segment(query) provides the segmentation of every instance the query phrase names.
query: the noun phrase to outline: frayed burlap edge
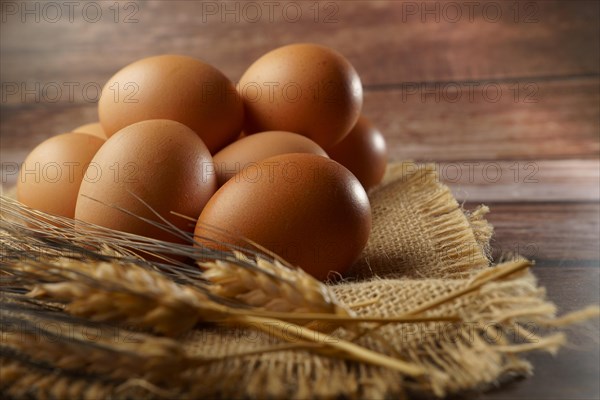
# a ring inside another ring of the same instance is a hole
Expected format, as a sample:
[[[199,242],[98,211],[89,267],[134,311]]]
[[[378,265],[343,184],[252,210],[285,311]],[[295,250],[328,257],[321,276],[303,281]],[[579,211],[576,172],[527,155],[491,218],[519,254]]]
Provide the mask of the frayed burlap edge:
[[[348,277],[363,280],[375,277],[392,278],[438,278],[455,279],[468,277],[474,272],[490,266],[489,241],[493,231],[492,226],[484,218],[489,209],[483,205],[470,212],[466,212],[458,203],[447,186],[440,182],[439,176],[434,165],[419,165],[409,162],[389,165],[383,184],[370,193],[373,218],[373,226],[370,238],[359,260],[350,270]]]

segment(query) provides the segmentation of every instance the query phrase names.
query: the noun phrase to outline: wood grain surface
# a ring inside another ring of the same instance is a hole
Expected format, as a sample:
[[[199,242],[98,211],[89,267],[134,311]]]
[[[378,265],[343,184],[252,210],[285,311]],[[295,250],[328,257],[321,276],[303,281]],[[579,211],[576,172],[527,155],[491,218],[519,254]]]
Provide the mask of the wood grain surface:
[[[2,1],[0,32],[0,155],[3,187],[15,185],[15,168],[35,145],[51,136],[97,119],[96,103],[99,89],[114,72],[133,60],[154,54],[175,53],[197,56],[218,67],[235,83],[254,59],[274,47],[295,42],[315,42],[334,47],[353,63],[360,75],[365,89],[364,113],[376,123],[387,138],[391,162],[408,159],[437,162],[442,181],[448,184],[467,209],[484,202],[492,208],[488,218],[495,228],[493,257],[517,252],[537,260],[535,273],[562,313],[599,301],[600,283],[600,3],[596,1],[360,1],[285,1],[269,2],[151,1],[93,1],[76,5],[71,16],[64,2],[53,2],[61,8],[60,17],[47,2]],[[536,370],[532,378],[516,381],[480,396],[484,399],[599,399],[599,378],[598,324],[597,320],[572,330],[571,344],[554,357],[540,353],[530,356]]]

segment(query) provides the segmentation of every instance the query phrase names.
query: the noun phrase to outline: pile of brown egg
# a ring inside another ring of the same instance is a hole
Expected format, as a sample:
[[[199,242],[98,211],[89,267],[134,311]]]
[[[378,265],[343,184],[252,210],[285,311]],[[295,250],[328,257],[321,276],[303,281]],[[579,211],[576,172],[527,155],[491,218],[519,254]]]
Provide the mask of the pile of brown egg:
[[[386,165],[386,148],[384,138],[371,123],[361,115],[363,100],[362,84],[354,67],[338,52],[316,44],[292,44],[269,52],[250,65],[236,87],[220,70],[198,59],[176,55],[159,55],[139,60],[118,71],[105,85],[98,105],[99,121],[48,139],[33,150],[22,165],[17,189],[19,201],[33,208],[118,230],[169,241],[178,241],[173,235],[124,212],[119,207],[141,217],[157,220],[155,212],[180,229],[195,233],[199,244],[220,248],[221,242],[247,246],[245,238],[266,248],[323,280],[332,271],[342,272],[356,260],[367,241],[371,227],[371,213],[367,192],[381,181]],[[197,220],[196,227],[183,215]]]

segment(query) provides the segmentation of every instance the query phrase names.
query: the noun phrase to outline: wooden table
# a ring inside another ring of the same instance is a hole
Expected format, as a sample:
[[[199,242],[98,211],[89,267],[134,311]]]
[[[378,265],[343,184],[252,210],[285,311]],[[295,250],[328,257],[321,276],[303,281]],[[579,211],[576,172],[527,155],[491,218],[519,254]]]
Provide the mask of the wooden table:
[[[599,3],[594,1],[547,1],[411,2],[389,1],[261,2],[159,1],[127,2],[93,1],[87,3],[2,1],[1,48],[1,155],[4,188],[15,183],[10,171],[41,140],[97,119],[95,104],[99,89],[111,74],[127,63],[151,54],[178,53],[199,57],[216,66],[235,82],[253,60],[271,48],[298,41],[323,43],[340,51],[354,64],[362,78],[365,90],[364,113],[375,121],[388,139],[391,160],[439,161],[441,175],[468,209],[483,202],[492,208],[488,218],[495,225],[495,255],[514,251],[537,260],[536,274],[562,312],[599,302],[600,94]],[[536,375],[481,396],[486,399],[595,399],[600,396],[599,379],[598,321],[579,327],[571,338],[573,345],[553,357],[543,354],[531,356]]]

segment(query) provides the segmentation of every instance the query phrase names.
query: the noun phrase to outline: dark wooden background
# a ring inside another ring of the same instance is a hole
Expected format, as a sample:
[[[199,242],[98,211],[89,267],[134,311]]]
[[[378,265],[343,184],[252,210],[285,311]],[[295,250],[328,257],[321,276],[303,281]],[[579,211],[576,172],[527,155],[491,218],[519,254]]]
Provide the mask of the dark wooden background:
[[[599,302],[600,168],[600,108],[599,3],[595,1],[509,1],[449,2],[351,1],[253,3],[250,7],[245,2],[157,1],[131,2],[95,1],[77,3],[70,16],[68,5],[59,1],[61,12],[44,2],[2,1],[0,61],[2,88],[0,133],[3,188],[16,182],[10,171],[41,140],[96,119],[96,90],[120,67],[144,56],[163,53],[179,53],[199,57],[221,69],[234,83],[253,60],[272,48],[292,42],[314,42],[331,46],[345,55],[356,66],[365,87],[364,113],[375,121],[387,138],[392,162],[407,159],[440,161],[440,172],[467,209],[484,202],[492,208],[489,218],[497,230],[493,242],[496,257],[504,252],[518,252],[537,260],[536,274],[562,312]],[[599,377],[598,321],[575,329],[571,346],[555,356],[532,354],[536,375],[481,396],[485,399],[596,399],[600,396]]]

